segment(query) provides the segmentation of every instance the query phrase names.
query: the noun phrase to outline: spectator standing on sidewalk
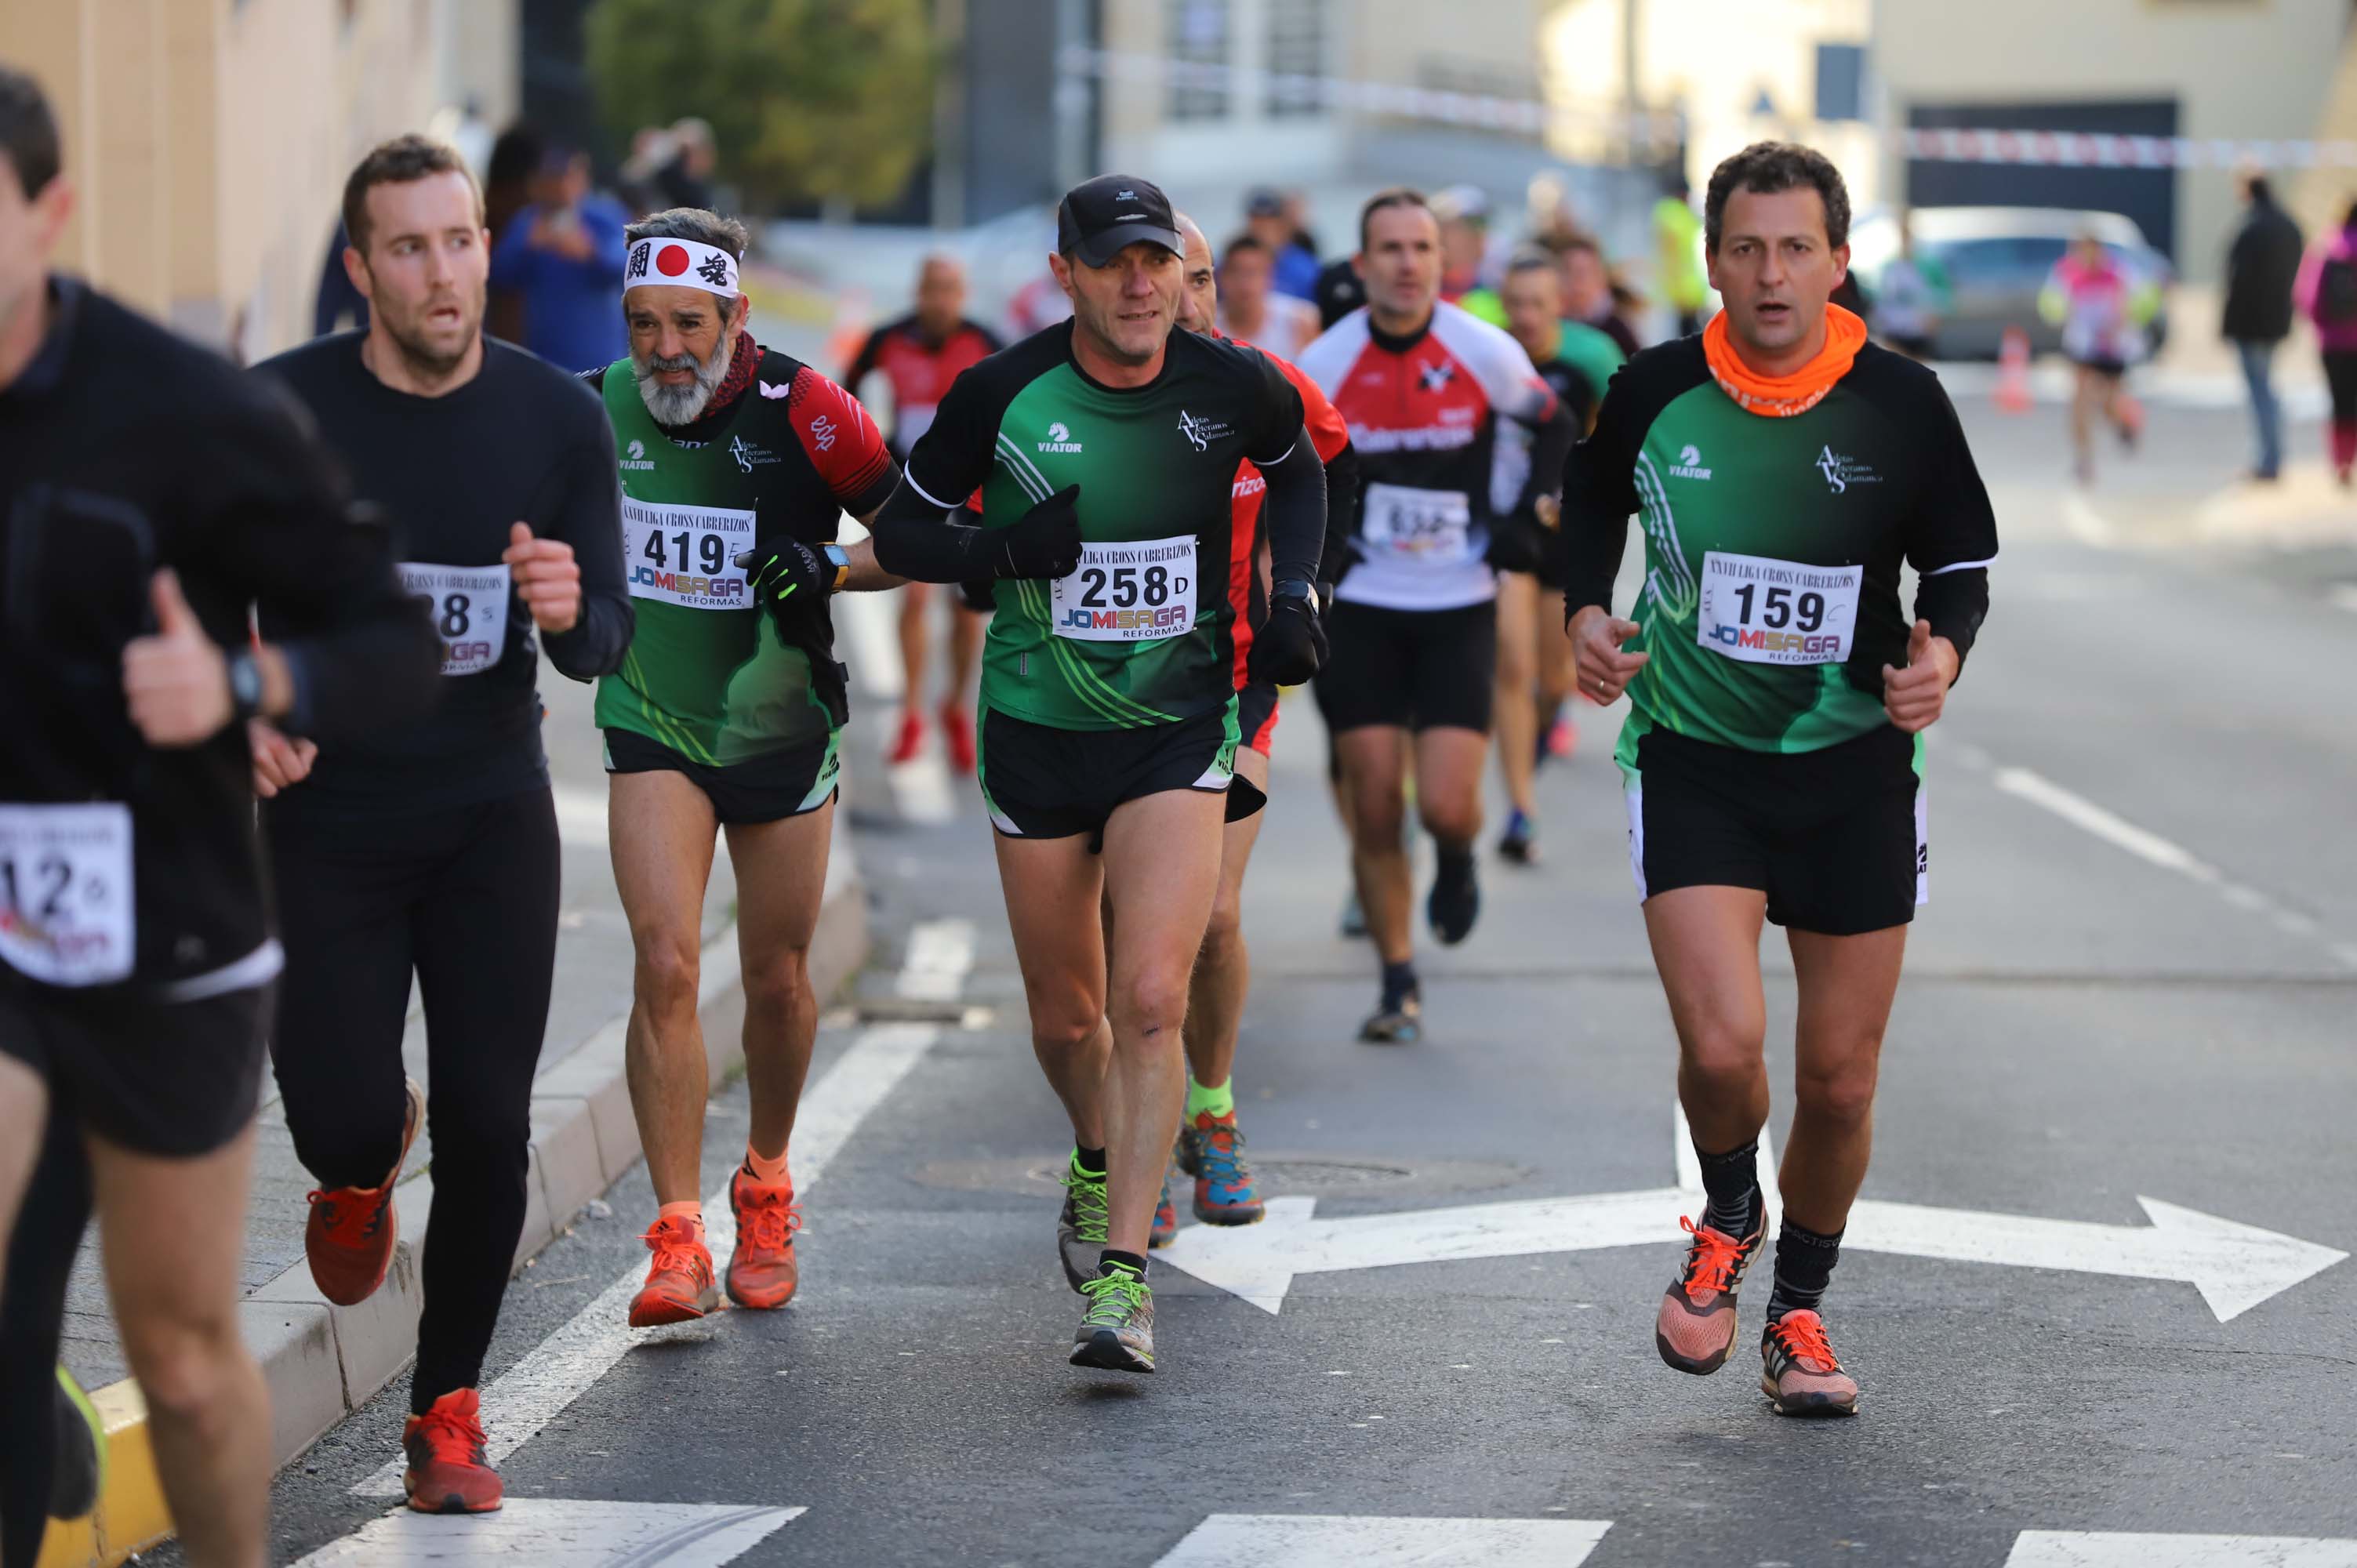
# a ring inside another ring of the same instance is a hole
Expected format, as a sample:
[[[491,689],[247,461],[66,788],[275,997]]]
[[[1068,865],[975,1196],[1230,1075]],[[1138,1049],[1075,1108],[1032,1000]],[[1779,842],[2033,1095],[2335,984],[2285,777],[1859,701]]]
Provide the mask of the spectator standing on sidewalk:
[[[533,199],[494,242],[490,279],[494,288],[513,290],[522,297],[524,347],[559,368],[575,372],[619,360],[628,349],[620,304],[628,215],[616,200],[592,191],[587,155],[557,147],[545,153],[533,185]]]
[[[2282,459],[2281,408],[2271,382],[2272,356],[2291,328],[2293,284],[2300,269],[2303,238],[2296,222],[2275,199],[2268,181],[2262,173],[2245,172],[2241,182],[2246,204],[2245,215],[2227,251],[2222,335],[2234,346],[2249,393],[2259,453],[2249,477],[2261,482],[2278,479]]]
[[[2339,483],[2349,489],[2357,462],[2357,205],[2352,205],[2340,227],[2321,238],[2302,264],[2293,291],[2298,306],[2317,327],[2331,404],[2330,436],[2331,460]]]

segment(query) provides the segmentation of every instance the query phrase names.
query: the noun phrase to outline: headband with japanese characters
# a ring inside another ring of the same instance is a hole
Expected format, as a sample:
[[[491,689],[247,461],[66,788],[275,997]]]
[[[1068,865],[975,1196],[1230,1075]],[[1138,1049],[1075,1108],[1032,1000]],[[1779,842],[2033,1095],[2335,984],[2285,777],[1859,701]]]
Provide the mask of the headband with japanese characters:
[[[624,280],[624,289],[642,285],[664,285],[691,287],[734,299],[739,293],[738,261],[725,250],[693,240],[651,237],[639,242],[630,249]]]

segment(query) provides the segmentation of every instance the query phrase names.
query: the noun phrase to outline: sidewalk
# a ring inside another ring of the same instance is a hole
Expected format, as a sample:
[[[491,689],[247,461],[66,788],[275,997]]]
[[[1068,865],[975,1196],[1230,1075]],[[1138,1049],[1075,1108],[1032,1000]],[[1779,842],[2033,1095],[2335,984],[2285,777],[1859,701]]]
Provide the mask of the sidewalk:
[[[534,1089],[529,1205],[515,1263],[518,1268],[571,1226],[576,1215],[639,1160],[640,1147],[623,1077],[623,1041],[631,988],[632,950],[608,861],[604,784],[587,688],[544,671],[545,727],[564,848],[564,893],[551,1018]],[[311,1179],[297,1163],[272,1086],[264,1108],[243,1263],[245,1338],[262,1363],[272,1398],[274,1468],[285,1464],[404,1370],[412,1358],[421,1298],[416,1260],[431,1197],[431,1133],[421,1137],[398,1193],[401,1240],[388,1281],[369,1301],[350,1309],[329,1305],[312,1284],[302,1247]],[[145,1409],[122,1358],[93,1238],[85,1241],[70,1294],[63,1359],[104,1411],[112,1436],[107,1492],[93,1520],[50,1530],[40,1568],[119,1563],[170,1530],[145,1441]],[[725,852],[716,857],[704,916],[701,1012],[715,1088],[741,1065],[742,995],[733,927],[735,886]],[[848,810],[839,808],[811,971],[822,1004],[859,969],[868,945],[865,897],[855,865]],[[404,1048],[410,1074],[426,1082],[424,1025],[414,1001]]]

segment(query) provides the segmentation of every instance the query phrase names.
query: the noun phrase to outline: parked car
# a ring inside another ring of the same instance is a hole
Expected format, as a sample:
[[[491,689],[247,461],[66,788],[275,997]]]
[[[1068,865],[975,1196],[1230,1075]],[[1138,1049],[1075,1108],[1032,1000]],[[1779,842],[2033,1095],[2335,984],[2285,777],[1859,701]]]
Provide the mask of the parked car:
[[[2092,231],[2132,276],[2160,285],[2165,304],[2149,328],[2156,352],[2168,332],[2166,289],[2174,275],[2167,258],[2151,245],[2133,220],[2118,213],[2038,208],[1958,207],[1912,209],[1910,215],[1917,253],[1937,262],[1947,273],[1952,297],[1934,337],[1935,359],[1996,359],[2007,329],[2018,327],[2027,333],[2034,354],[2060,351],[2060,328],[2040,317],[2037,296],[2052,268],[2076,237]],[[1871,299],[1883,269],[1898,252],[1897,215],[1879,209],[1852,224],[1852,267]]]

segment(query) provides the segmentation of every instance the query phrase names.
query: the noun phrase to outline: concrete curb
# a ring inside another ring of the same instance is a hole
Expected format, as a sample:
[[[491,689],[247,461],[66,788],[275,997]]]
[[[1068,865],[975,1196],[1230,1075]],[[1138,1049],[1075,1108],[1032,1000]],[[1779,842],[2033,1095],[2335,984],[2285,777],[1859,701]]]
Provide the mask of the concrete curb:
[[[350,1308],[328,1304],[300,1262],[249,1294],[240,1306],[244,1338],[261,1365],[271,1399],[273,1470],[291,1462],[344,1415],[361,1407],[405,1368],[414,1355],[422,1294],[417,1261],[432,1193],[430,1171],[403,1182],[396,1194],[401,1237],[386,1283],[366,1301]],[[582,1206],[604,1192],[640,1159],[640,1150],[624,1076],[625,1016],[611,1020],[534,1079],[527,1212],[515,1262],[517,1270],[556,1238]],[[90,1520],[50,1526],[37,1568],[112,1568],[170,1535],[172,1526],[149,1453],[144,1400],[128,1379],[92,1393],[109,1431],[109,1468],[100,1505]],[[839,809],[826,890],[809,959],[813,985],[822,1006],[855,975],[866,958],[869,941],[865,890],[855,867],[847,818]],[[702,950],[699,1007],[715,1091],[741,1066],[744,999],[734,922]]]

